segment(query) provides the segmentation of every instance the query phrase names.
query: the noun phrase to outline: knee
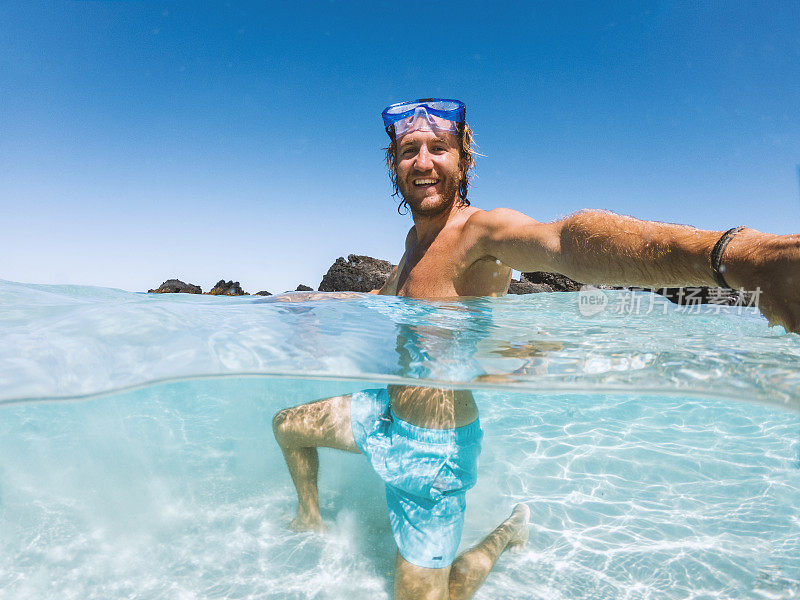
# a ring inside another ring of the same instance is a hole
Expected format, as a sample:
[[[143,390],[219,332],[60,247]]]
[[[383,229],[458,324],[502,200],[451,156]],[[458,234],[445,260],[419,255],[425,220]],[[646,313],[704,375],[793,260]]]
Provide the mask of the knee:
[[[395,600],[446,600],[448,596],[448,584],[450,576],[451,567],[437,568],[426,568],[417,566],[404,560],[398,552],[395,564],[395,579],[394,584]]]
[[[286,439],[287,435],[291,433],[292,427],[292,418],[291,420],[292,409],[287,408],[279,411],[274,415],[272,423],[274,436],[279,443]]]

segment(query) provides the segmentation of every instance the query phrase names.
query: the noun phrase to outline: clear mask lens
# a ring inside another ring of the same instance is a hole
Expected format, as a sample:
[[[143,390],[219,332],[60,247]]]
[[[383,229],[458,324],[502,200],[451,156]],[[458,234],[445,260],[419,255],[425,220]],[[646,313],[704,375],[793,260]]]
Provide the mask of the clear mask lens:
[[[415,131],[431,131],[437,133],[450,133],[457,135],[458,131],[456,123],[452,121],[430,114],[424,106],[417,106],[413,114],[406,118],[395,122],[394,125],[395,135],[398,139],[402,136]]]

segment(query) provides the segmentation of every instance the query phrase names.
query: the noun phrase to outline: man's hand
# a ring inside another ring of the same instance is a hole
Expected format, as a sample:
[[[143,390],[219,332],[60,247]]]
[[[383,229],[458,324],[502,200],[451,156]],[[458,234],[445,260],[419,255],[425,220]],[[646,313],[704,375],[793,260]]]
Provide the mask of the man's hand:
[[[735,288],[741,288],[751,292],[758,292],[758,307],[771,325],[782,325],[787,331],[800,333],[800,235],[771,235],[748,229],[736,235],[726,249],[722,260],[723,274],[728,284]]]

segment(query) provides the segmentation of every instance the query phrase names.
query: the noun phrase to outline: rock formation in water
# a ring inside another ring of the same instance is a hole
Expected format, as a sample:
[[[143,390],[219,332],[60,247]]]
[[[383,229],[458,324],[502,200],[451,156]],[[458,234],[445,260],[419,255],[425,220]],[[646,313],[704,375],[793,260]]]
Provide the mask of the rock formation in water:
[[[545,292],[552,292],[553,290],[549,285],[541,283],[532,283],[526,280],[518,280],[512,279],[509,286],[508,294],[518,295]]]
[[[208,293],[210,295],[221,295],[234,296],[247,295],[240,286],[239,282],[220,280],[216,284]]]
[[[521,274],[521,280],[536,284],[541,284],[549,286],[551,291],[579,291],[583,284],[575,281],[561,274],[548,272],[526,272]]]
[[[148,290],[148,293],[182,293],[201,294],[202,292],[201,288],[197,285],[189,284],[177,279],[169,279],[161,284],[157,289],[152,289]]]
[[[349,254],[346,262],[342,256],[335,261],[323,278],[319,286],[319,291],[329,292],[334,291],[344,291],[367,292],[381,288],[395,267],[391,262],[366,256]]]
[[[341,257],[337,259],[322,279],[318,290],[325,292],[338,292],[345,291],[368,292],[382,287],[395,266],[391,262],[366,256],[349,254],[347,260]],[[736,305],[745,306],[751,304],[751,298],[744,292],[705,287],[663,288],[650,290],[643,288],[625,288],[605,286],[596,286],[602,289],[630,289],[642,291],[653,291],[680,305],[705,304]],[[512,279],[507,293],[516,295],[558,291],[578,292],[583,284],[561,274],[548,272],[524,272],[519,280]],[[177,279],[170,279],[161,284],[160,288],[148,290],[148,293],[186,293],[199,294],[203,292],[199,286],[185,283]],[[207,294],[237,296],[246,294],[237,282],[220,280]],[[293,291],[315,291],[311,287],[301,284]],[[273,295],[266,290],[260,291],[255,295],[266,296]]]

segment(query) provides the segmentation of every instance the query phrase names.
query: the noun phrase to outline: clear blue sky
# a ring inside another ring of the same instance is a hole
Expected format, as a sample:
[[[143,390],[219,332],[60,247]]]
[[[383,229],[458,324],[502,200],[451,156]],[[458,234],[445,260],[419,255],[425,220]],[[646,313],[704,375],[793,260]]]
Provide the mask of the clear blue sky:
[[[552,2],[548,3],[354,2],[209,3],[193,2],[0,2],[0,278],[27,282],[91,284],[143,291],[173,276],[208,288],[220,278],[239,280],[247,291],[293,289],[299,282],[315,286],[337,256],[360,252],[397,262],[411,217],[397,215],[381,156],[387,141],[378,113],[389,103],[425,95],[462,98],[482,154],[470,200],[481,208],[509,206],[546,221],[588,207],[719,230],[742,224],[777,233],[800,232],[800,1],[772,2]]]

